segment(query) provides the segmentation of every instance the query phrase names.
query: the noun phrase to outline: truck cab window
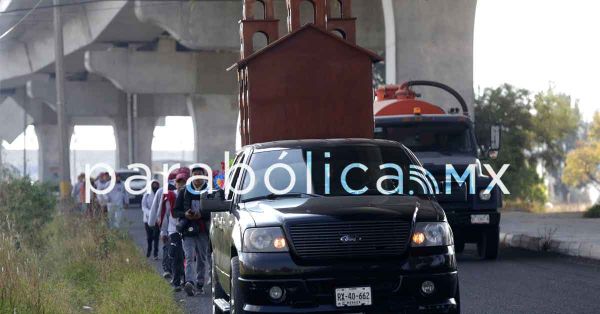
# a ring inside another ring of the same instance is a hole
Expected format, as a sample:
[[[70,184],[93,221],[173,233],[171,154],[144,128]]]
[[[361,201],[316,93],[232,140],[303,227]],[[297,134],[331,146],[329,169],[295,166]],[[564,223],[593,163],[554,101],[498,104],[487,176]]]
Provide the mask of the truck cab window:
[[[442,123],[433,123],[420,123],[418,126],[413,124],[407,123],[399,125],[389,126],[382,126],[376,134],[376,138],[383,138],[397,141],[405,145],[415,152],[446,152],[475,154],[476,150],[471,129],[465,124],[456,124],[450,125]]]

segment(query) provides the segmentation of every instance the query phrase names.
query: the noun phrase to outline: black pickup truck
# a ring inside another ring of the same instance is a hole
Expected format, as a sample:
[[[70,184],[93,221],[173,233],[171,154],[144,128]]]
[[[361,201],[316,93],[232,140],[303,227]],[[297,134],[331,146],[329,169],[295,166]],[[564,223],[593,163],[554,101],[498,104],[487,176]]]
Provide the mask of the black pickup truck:
[[[213,253],[213,312],[221,313],[460,313],[459,285],[452,233],[443,210],[433,197],[419,194],[397,193],[400,180],[384,176],[398,175],[398,168],[408,175],[409,165],[420,165],[407,148],[394,141],[359,139],[281,141],[250,145],[242,149],[236,157],[230,173],[231,189],[215,199],[202,203],[204,210],[211,211],[212,219],[210,231]],[[406,174],[402,180],[406,192],[412,183]],[[392,162],[399,167],[389,167]]]

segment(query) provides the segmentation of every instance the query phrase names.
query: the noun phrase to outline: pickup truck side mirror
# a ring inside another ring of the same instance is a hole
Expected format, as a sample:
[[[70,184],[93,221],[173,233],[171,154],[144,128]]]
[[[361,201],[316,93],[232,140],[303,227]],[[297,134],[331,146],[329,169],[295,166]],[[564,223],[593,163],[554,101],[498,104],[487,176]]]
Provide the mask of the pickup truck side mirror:
[[[230,200],[225,200],[224,194],[224,190],[219,190],[211,194],[207,194],[200,198],[200,206],[203,211],[212,212],[226,212],[230,210],[231,205],[232,201]]]
[[[492,125],[490,128],[490,144],[489,148],[487,152],[487,157],[491,159],[495,159],[499,156],[498,155],[501,145],[501,126],[499,125]]]

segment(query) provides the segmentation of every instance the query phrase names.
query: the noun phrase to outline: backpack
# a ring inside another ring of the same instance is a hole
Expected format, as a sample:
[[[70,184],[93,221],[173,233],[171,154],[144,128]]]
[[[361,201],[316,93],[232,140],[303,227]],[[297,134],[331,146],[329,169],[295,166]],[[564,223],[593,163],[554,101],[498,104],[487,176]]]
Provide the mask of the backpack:
[[[161,209],[159,222],[158,224],[161,229],[162,225],[166,212],[166,202],[168,201],[171,209],[170,212],[171,216],[173,213],[173,209],[175,206],[175,196],[174,192],[169,190],[167,194],[163,195],[161,203]]]

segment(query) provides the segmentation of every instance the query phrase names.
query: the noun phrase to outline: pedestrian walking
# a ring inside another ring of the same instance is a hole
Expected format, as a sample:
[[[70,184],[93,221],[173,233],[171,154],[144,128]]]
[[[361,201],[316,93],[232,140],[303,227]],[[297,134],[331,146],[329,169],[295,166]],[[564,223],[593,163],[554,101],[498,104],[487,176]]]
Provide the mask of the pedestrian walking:
[[[115,181],[115,185],[111,191],[106,195],[109,223],[113,228],[120,228],[123,214],[123,209],[128,206],[129,202],[129,198],[122,181],[120,176],[116,174]]]
[[[193,296],[198,292],[203,292],[207,272],[210,268],[209,247],[209,223],[210,215],[203,214],[200,207],[200,201],[201,193],[207,188],[207,181],[204,179],[195,179],[183,192],[183,200],[179,203],[179,197],[173,214],[183,220],[180,222],[183,239],[183,244],[186,262],[185,271],[186,282],[183,288],[189,296]],[[192,176],[197,176],[206,175],[205,169],[199,167],[192,169]]]
[[[173,275],[172,261],[170,257],[170,235],[177,232],[176,229],[176,219],[172,217],[172,212],[176,202],[177,192],[175,185],[177,170],[168,175],[168,186],[159,188],[156,192],[152,204],[148,219],[148,225],[154,225],[159,229],[160,237],[162,244],[162,257],[163,277],[167,279],[171,279]]]
[[[104,214],[101,209],[101,206],[98,200],[98,197],[96,193],[91,192],[90,199],[90,203],[85,203],[85,193],[86,185],[90,184],[90,187],[96,188],[94,179],[90,178],[89,182],[84,182],[82,186],[82,197],[84,201],[85,213],[88,218],[97,219],[103,216]]]
[[[175,183],[176,191],[169,190],[166,196],[159,198],[155,195],[155,200],[149,219],[149,223],[156,223],[160,213],[165,218],[160,222],[162,235],[168,234],[168,240],[169,244],[168,251],[168,257],[171,262],[170,269],[172,276],[172,284],[176,293],[182,290],[182,283],[185,279],[184,266],[184,254],[181,233],[176,229],[180,219],[174,216],[174,208],[180,197],[182,197],[186,182],[190,175],[183,168],[176,170]],[[168,277],[167,269],[164,276]],[[160,207],[162,213],[158,212]],[[164,195],[164,192],[160,193]]]
[[[82,198],[82,191],[84,191],[85,179],[85,175],[86,174],[82,173],[78,175],[77,180],[73,186],[72,188],[71,195],[72,199],[74,200],[77,205],[77,209],[83,212],[85,208],[84,206],[85,204],[85,198]]]
[[[160,231],[158,227],[154,224],[148,224],[149,217],[156,192],[159,190],[160,186],[159,182],[154,179],[151,183],[151,187],[150,191],[146,192],[142,198],[141,206],[142,206],[143,217],[143,221],[146,233],[147,245],[146,257],[149,258],[153,250],[153,256],[156,261],[158,258],[158,253],[159,237]]]
[[[100,173],[98,177],[94,183],[95,186],[98,191],[103,191],[108,188],[110,184],[109,180],[110,176],[108,172],[102,172],[104,173]],[[108,211],[108,204],[107,195],[105,194],[98,194],[97,197],[98,203],[100,207],[102,213],[106,214]]]

